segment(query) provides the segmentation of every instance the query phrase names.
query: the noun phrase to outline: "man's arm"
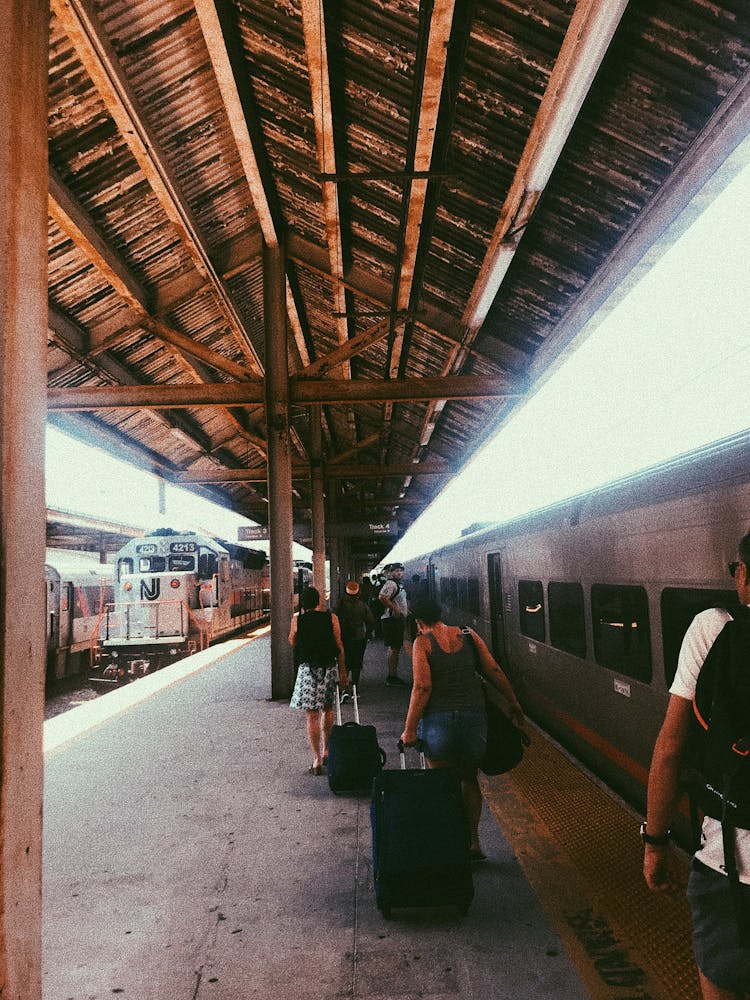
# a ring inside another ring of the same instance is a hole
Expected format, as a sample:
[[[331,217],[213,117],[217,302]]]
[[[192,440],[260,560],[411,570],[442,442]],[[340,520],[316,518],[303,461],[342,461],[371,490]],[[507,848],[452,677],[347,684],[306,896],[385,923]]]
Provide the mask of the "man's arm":
[[[658,837],[667,833],[680,797],[680,772],[688,734],[693,703],[677,695],[671,695],[662,728],[656,741],[648,780],[646,830],[649,835]],[[672,886],[669,845],[659,846],[646,844],[644,854],[644,877],[651,890],[665,890]]]

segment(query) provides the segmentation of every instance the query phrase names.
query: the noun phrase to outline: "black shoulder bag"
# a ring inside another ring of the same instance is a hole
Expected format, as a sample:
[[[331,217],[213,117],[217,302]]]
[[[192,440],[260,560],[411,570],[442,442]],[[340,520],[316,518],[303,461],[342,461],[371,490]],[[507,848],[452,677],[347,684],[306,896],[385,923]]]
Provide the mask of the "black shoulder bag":
[[[472,633],[467,629],[462,629],[462,633],[474,652],[476,673],[481,677],[485,700],[485,707],[487,715],[487,744],[485,754],[478,766],[485,775],[491,776],[506,773],[516,766],[521,761],[525,747],[530,745],[530,737],[514,724],[490,696],[481,666],[479,655]]]

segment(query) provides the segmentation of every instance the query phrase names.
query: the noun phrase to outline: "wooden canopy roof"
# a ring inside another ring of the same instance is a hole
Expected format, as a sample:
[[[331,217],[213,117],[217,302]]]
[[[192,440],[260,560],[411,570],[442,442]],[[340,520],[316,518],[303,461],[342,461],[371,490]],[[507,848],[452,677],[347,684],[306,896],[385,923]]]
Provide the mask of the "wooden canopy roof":
[[[52,421],[263,523],[268,517],[264,400],[263,247],[285,247],[295,523],[310,516],[311,413],[321,414],[327,497],[337,524],[390,520],[401,534],[493,429],[501,423],[745,136],[750,124],[750,6],[743,0],[324,0],[51,0],[49,76],[49,406]],[[355,551],[384,554],[396,539],[351,536]]]

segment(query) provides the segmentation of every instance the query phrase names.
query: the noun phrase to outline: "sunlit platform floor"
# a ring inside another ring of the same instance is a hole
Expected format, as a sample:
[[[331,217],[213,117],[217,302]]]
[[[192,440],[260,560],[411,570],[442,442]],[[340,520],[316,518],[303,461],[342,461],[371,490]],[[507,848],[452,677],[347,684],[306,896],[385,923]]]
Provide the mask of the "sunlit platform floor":
[[[413,1000],[588,998],[691,1000],[698,996],[681,900],[660,901],[653,922],[671,929],[654,939],[639,879],[639,852],[620,845],[638,840],[636,820],[570,766],[569,762],[537,733],[522,765],[509,777],[486,780],[482,836],[488,859],[474,868],[475,898],[465,918],[452,909],[398,911],[386,922],[375,906],[368,797],[333,796],[325,778],[310,775],[303,714],[270,699],[270,642],[264,637],[237,640],[207,651],[45,723],[46,777],[44,867],[43,1000],[101,1000],[115,996],[137,1000],[242,1000],[253,997],[289,1000]],[[386,687],[384,646],[376,641],[369,646],[361,686],[361,721],[376,725],[390,768],[398,767],[397,743],[408,703],[408,690]],[[565,800],[577,796],[589,824],[605,814],[604,847],[592,852],[563,815]],[[601,871],[609,837],[619,876]],[[637,934],[626,918],[631,909],[642,911]],[[409,663],[402,655],[402,676],[410,678]],[[584,872],[591,853],[596,853],[591,873]]]

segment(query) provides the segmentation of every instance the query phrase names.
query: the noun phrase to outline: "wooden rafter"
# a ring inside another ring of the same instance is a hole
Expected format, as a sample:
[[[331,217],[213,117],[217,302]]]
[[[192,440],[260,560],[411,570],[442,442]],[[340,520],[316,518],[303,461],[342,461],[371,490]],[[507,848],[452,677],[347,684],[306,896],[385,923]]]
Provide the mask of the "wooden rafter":
[[[444,378],[420,378],[378,381],[374,380],[290,379],[290,401],[299,404],[338,404],[431,399],[479,399],[516,398],[521,395],[496,377],[467,375]],[[72,388],[51,388],[48,392],[48,406],[50,410],[87,410],[109,408],[228,406],[253,406],[263,402],[265,389],[263,380],[257,379],[250,382],[201,385],[168,384],[132,386],[91,386]]]
[[[75,47],[82,62],[118,127],[120,134],[129,147],[165,212],[179,233],[199,272],[209,281],[222,314],[253,371],[262,375],[262,365],[225,284],[215,268],[200,231],[198,223],[181,192],[156,135],[146,122],[135,93],[123,73],[116,55],[102,28],[91,0],[51,0],[51,9]]]

